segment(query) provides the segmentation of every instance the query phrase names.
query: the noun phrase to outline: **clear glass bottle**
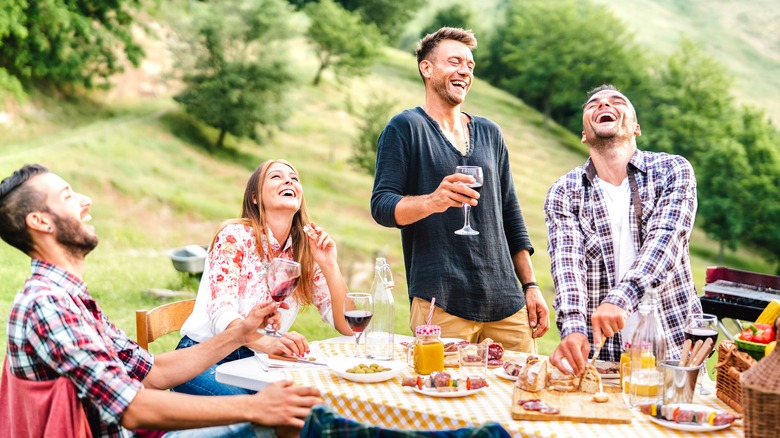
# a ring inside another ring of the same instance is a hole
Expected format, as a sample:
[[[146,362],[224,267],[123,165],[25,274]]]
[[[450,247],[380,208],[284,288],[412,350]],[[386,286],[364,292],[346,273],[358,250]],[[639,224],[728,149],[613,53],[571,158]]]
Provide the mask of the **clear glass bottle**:
[[[368,358],[379,360],[391,360],[394,356],[394,300],[392,292],[394,285],[391,269],[384,258],[376,258],[375,275],[370,292],[373,299],[373,317],[365,333],[365,353]]]
[[[660,388],[662,380],[661,364],[666,360],[666,342],[658,312],[658,294],[656,288],[647,288],[639,306],[639,321],[631,342],[630,365],[630,395],[629,399],[631,406],[660,403],[662,392]]]

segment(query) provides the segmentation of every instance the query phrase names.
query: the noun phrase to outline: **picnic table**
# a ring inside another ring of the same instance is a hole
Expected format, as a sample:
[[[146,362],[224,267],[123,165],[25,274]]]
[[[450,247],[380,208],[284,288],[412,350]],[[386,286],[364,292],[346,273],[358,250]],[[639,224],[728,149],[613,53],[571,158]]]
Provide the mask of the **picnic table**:
[[[316,387],[322,392],[325,404],[341,415],[359,421],[390,428],[428,430],[443,430],[480,425],[490,421],[498,422],[515,437],[580,437],[589,436],[646,438],[657,437],[688,437],[701,436],[700,432],[677,430],[655,424],[647,416],[631,409],[631,424],[602,424],[567,421],[530,421],[513,419],[510,411],[514,382],[503,379],[490,371],[488,378],[489,387],[479,393],[459,398],[438,398],[419,394],[401,385],[401,378],[416,375],[410,366],[397,377],[380,383],[357,383],[340,378],[325,367],[309,366],[278,371],[264,371],[260,362],[253,357],[219,365],[216,377],[220,382],[255,390],[259,390],[270,382],[281,380],[291,380],[300,385]],[[354,345],[351,337],[339,337],[309,344],[318,361],[326,362],[329,357],[352,357]],[[703,385],[711,391],[710,395],[695,395],[693,403],[721,410],[732,410],[716,397],[714,383],[708,379]],[[740,421],[725,429],[706,433],[714,438],[731,437],[743,437],[744,431]],[[399,342],[412,341],[411,337],[396,335],[396,360],[406,360],[405,349]],[[505,352],[508,358],[521,353]],[[611,396],[623,397],[620,393]]]

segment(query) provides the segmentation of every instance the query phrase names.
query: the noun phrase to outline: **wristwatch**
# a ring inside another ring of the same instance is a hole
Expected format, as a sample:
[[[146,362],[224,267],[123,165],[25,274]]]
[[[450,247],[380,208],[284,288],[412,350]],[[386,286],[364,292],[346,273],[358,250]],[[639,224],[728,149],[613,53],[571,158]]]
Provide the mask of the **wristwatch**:
[[[533,288],[540,289],[539,284],[535,281],[530,281],[532,282],[523,283],[522,285],[522,289],[524,293],[527,292],[528,289]]]

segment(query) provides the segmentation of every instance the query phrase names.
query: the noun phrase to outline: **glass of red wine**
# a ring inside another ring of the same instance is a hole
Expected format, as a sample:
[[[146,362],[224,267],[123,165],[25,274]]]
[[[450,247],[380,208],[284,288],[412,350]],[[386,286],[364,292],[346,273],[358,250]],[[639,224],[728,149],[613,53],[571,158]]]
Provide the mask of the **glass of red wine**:
[[[456,166],[456,173],[466,174],[471,176],[475,179],[474,183],[469,184],[461,183],[467,186],[478,192],[480,192],[483,185],[483,173],[481,167],[477,166]],[[464,203],[463,207],[464,211],[464,226],[455,232],[455,234],[462,235],[477,235],[480,233],[471,227],[470,220],[470,212],[471,206]]]
[[[266,268],[266,274],[265,278],[271,299],[278,303],[280,303],[293,293],[299,283],[301,271],[299,263],[292,260],[281,258],[273,258]],[[269,325],[265,330],[267,335],[278,337],[282,336],[279,332],[275,330]]]
[[[346,294],[344,305],[344,315],[346,320],[353,332],[355,343],[354,357],[360,357],[360,350],[359,346],[360,338],[364,330],[369,323],[373,315],[373,305],[371,295],[367,293],[357,292],[351,292]]]
[[[712,356],[716,348],[716,343],[718,335],[717,318],[715,315],[702,313],[691,313],[686,320],[684,331],[684,335],[685,339],[690,339],[693,346],[699,340],[704,342],[708,338],[712,338],[712,348],[709,353],[708,358]],[[708,396],[711,392],[702,385],[702,379],[705,372],[706,374],[706,364],[701,367],[700,378],[697,385],[700,394]]]

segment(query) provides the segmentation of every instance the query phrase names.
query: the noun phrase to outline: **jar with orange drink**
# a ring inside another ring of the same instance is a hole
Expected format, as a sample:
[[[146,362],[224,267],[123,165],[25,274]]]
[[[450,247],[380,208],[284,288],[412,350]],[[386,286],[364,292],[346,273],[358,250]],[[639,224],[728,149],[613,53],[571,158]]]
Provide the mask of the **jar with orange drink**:
[[[416,327],[415,332],[416,338],[410,345],[407,354],[407,363],[414,366],[414,369],[417,374],[427,375],[437,371],[444,371],[444,345],[441,339],[441,327],[436,325],[421,325]]]

